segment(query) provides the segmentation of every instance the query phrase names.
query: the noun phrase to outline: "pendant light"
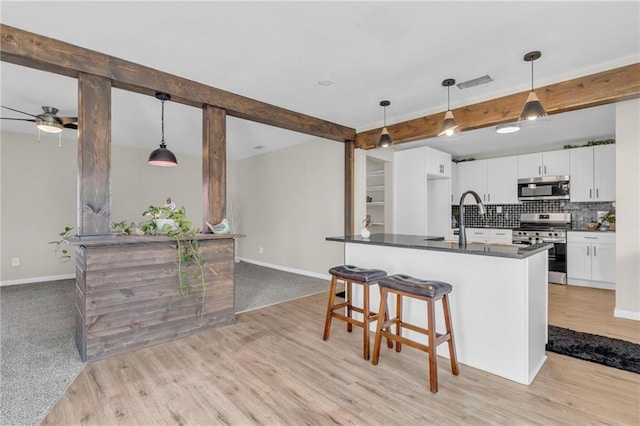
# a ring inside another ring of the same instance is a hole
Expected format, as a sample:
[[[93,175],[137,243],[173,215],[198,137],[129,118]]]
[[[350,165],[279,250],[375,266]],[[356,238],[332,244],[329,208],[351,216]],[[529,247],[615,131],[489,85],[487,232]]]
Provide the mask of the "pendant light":
[[[541,51],[533,51],[524,55],[523,60],[531,63],[531,91],[520,115],[519,121],[535,120],[547,116],[547,114],[536,94],[534,90],[533,75],[533,62],[541,57]]]
[[[162,114],[161,118],[162,128],[162,137],[160,147],[151,153],[148,160],[148,164],[156,166],[169,167],[174,167],[178,165],[175,155],[171,151],[167,149],[164,139],[164,102],[170,99],[170,95],[160,92],[156,92],[156,98],[162,101]]]
[[[390,101],[386,100],[380,101],[380,106],[382,106],[384,110],[384,123],[382,131],[378,141],[375,148],[385,148],[389,147],[393,143],[386,126],[386,107],[390,105]]]
[[[442,83],[443,86],[447,87],[448,98],[447,105],[447,110],[438,136],[444,136],[442,135],[450,136],[460,132],[459,126],[454,117],[450,109],[450,87],[455,84],[455,79],[445,79]]]

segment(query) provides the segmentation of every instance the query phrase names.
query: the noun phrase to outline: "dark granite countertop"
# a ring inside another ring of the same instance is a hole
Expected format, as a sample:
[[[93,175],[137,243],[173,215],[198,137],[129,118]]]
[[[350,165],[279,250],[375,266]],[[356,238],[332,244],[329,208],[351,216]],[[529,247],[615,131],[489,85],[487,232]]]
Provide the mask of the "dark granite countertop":
[[[468,243],[465,248],[459,248],[457,241],[445,240],[441,237],[395,234],[371,234],[369,238],[365,239],[358,235],[345,236],[327,237],[325,240],[348,243],[365,244],[414,249],[441,251],[463,254],[468,254],[501,257],[519,259],[523,259],[543,251],[550,249],[554,245],[545,243],[527,246],[519,245],[488,243]]]
[[[616,231],[604,230],[595,229],[597,230],[591,230],[584,228],[579,228],[577,229],[571,229],[567,231],[570,232],[587,232],[606,233],[612,233]]]

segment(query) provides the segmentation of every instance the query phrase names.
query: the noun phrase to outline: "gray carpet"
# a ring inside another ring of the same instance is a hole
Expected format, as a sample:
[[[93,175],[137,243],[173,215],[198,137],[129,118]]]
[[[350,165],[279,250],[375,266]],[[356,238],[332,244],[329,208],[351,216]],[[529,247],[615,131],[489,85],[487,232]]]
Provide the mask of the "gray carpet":
[[[0,391],[0,425],[37,425],[83,368],[74,340],[74,279],[52,282],[28,284],[0,288],[0,360],[1,368]],[[242,312],[329,290],[329,281],[280,271],[246,263],[236,263],[235,312]]]

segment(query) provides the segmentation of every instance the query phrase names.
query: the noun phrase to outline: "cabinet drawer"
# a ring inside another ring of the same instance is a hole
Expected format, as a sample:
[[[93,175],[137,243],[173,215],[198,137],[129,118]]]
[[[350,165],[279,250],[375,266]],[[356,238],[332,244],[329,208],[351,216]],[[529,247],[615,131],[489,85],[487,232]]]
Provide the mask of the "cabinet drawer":
[[[567,243],[587,243],[610,244],[615,244],[615,233],[611,232],[567,232]]]
[[[490,236],[491,240],[507,240],[511,241],[512,239],[512,230],[510,229],[491,229],[490,232]]]

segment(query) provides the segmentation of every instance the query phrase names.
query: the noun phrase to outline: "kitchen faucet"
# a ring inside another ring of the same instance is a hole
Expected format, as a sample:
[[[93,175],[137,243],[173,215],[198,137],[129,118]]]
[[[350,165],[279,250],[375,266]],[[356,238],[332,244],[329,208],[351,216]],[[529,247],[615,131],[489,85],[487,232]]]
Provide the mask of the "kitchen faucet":
[[[459,225],[459,242],[458,244],[460,248],[465,248],[467,244],[466,239],[466,233],[464,215],[464,199],[466,195],[470,194],[474,197],[476,202],[478,205],[479,213],[483,215],[486,213],[486,209],[479,196],[477,193],[471,190],[468,190],[462,194],[459,204],[459,212],[460,216]]]

